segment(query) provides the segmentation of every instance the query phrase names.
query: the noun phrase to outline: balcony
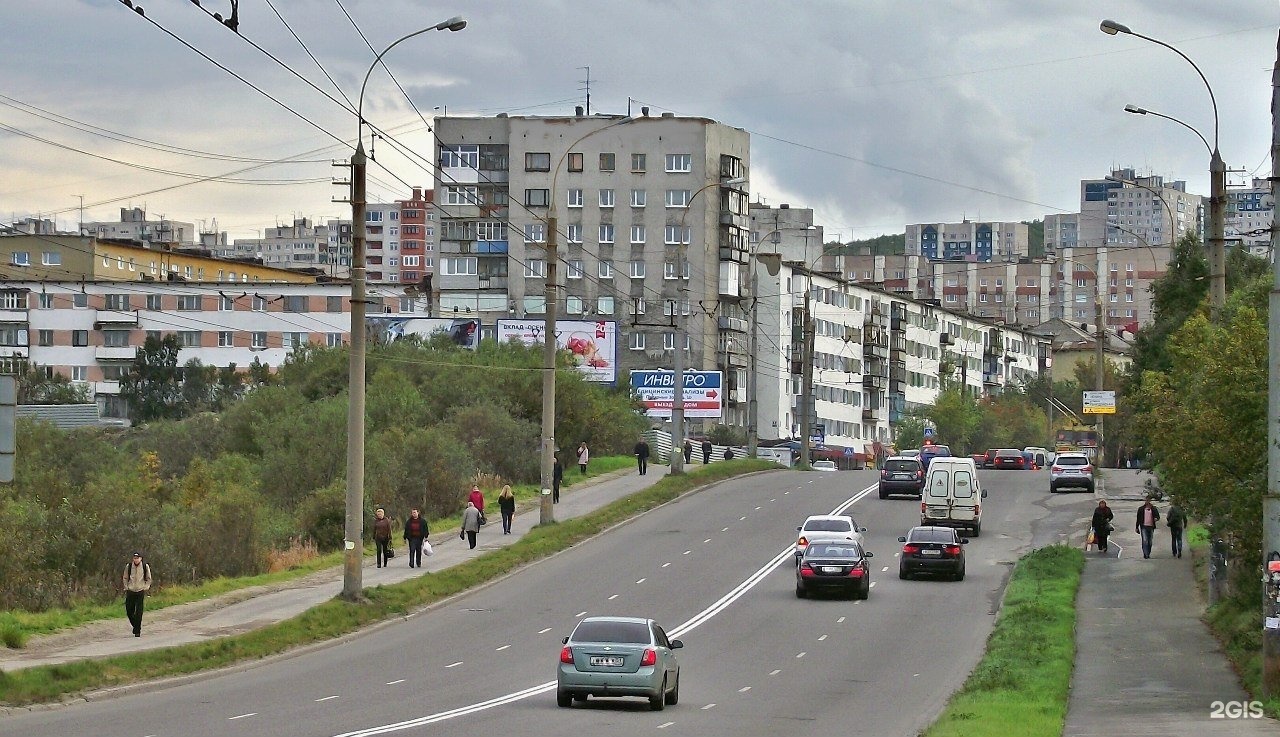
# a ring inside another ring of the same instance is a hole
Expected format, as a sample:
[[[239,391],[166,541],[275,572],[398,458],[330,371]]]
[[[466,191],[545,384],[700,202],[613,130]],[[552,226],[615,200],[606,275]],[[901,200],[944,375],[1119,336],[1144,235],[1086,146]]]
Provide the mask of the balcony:
[[[748,329],[747,321],[742,318],[719,316],[717,319],[717,326],[719,330],[733,332],[746,333]]]
[[[888,381],[884,375],[868,373],[863,375],[862,385],[864,389],[875,390],[885,390]]]
[[[112,328],[126,326],[137,326],[139,321],[137,313],[132,311],[125,311],[97,309],[94,320],[94,329]]]
[[[28,311],[25,309],[16,310],[12,309],[0,309],[0,323],[28,323]]]
[[[999,373],[995,372],[983,371],[983,383],[987,385],[999,385],[1001,382],[1001,377]]]
[[[107,346],[97,346],[95,349],[95,358],[99,361],[133,361],[136,355],[137,347],[131,346],[123,346],[119,347]]]
[[[863,407],[862,416],[863,421],[874,422],[884,418],[884,407]]]
[[[906,321],[903,317],[894,316],[890,322],[890,330],[894,332],[905,332],[906,326]]]

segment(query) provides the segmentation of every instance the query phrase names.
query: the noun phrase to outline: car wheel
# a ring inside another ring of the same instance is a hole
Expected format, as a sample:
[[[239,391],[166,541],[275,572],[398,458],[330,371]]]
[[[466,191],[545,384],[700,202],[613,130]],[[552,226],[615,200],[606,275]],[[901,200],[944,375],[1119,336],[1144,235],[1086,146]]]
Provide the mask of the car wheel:
[[[900,567],[899,574],[899,578],[903,580],[908,580],[910,577],[910,575],[905,568]]]
[[[557,705],[560,707],[570,707],[572,702],[572,697],[570,693],[562,690],[558,690],[556,695]]]
[[[677,705],[679,700],[679,686],[680,684],[679,671],[677,671],[674,688],[666,694],[665,701],[666,705]]]
[[[879,497],[882,501],[883,500],[888,498],[888,494],[882,490],[880,491],[879,492]]]
[[[804,587],[801,583],[797,582],[795,590],[796,597],[802,599],[807,598],[808,594]]]
[[[864,583],[857,596],[857,598],[863,600],[867,600],[869,596],[869,592],[870,584],[869,579],[864,579]]]
[[[980,537],[981,531],[981,524],[979,523],[973,527],[971,533],[971,537],[976,538]]]
[[[1058,491],[1057,487],[1053,486],[1050,487],[1050,492],[1056,494]]]
[[[649,703],[651,711],[662,711],[665,707],[666,689],[666,678],[664,676],[661,686],[657,693],[649,697]]]
[[[1095,487],[1092,485],[1090,485],[1086,487],[1087,492],[1091,494],[1095,493]]]
[[[959,572],[954,575],[954,581],[963,581],[965,577],[965,569],[962,567]]]

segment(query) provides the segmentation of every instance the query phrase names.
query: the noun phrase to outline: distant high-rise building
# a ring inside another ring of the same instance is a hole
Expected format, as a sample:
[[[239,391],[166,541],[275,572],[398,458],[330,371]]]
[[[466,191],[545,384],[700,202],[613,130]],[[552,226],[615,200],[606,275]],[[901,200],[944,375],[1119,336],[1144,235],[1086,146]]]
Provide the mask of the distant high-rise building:
[[[1082,180],[1077,245],[1081,247],[1120,246],[1170,246],[1187,233],[1202,233],[1204,197],[1187,193],[1185,181],[1165,182],[1161,176],[1137,176],[1132,168],[1113,170],[1107,178],[1093,180]]]
[[[1227,188],[1227,213],[1225,227],[1228,248],[1238,244],[1255,255],[1267,257],[1270,249],[1272,215],[1274,204],[1271,194],[1271,184],[1267,179],[1253,178],[1251,186],[1238,188]]]
[[[905,254],[916,255],[932,260],[989,262],[994,261],[1014,261],[1029,254],[1029,232],[1026,223],[1000,222],[975,222],[966,220],[959,223],[936,223],[907,225],[905,236]]]
[[[1044,249],[1046,254],[1061,250],[1063,248],[1073,248],[1079,244],[1079,213],[1057,213],[1044,215],[1043,224],[1043,237]]]

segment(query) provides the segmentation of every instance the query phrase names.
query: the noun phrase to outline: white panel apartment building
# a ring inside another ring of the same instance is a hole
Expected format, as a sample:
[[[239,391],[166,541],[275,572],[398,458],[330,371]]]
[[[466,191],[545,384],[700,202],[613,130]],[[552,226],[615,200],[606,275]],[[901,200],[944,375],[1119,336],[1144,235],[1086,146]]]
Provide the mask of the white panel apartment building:
[[[1270,229],[1274,204],[1269,180],[1254,178],[1251,186],[1239,188],[1227,188],[1227,210],[1225,228],[1228,248],[1239,244],[1254,255],[1268,257],[1270,250]]]
[[[1137,176],[1133,168],[1113,170],[1107,178],[1081,181],[1081,210],[1078,217],[1078,245],[1082,247],[1098,247],[1106,245],[1131,246],[1170,246],[1187,233],[1203,233],[1204,206],[1207,198],[1187,193],[1185,181],[1165,182],[1162,176]]]
[[[1011,261],[1027,256],[1029,251],[1029,232],[1026,223],[1002,222],[976,222],[967,220],[957,223],[907,224],[905,234],[905,254],[925,257],[931,260],[946,260],[978,262]]]
[[[188,247],[194,245],[197,235],[195,224],[167,219],[162,216],[158,219],[150,220],[143,208],[120,208],[121,217],[119,221],[100,221],[84,223],[82,229],[85,234],[95,236],[101,239],[126,240],[145,245],[169,244]]]

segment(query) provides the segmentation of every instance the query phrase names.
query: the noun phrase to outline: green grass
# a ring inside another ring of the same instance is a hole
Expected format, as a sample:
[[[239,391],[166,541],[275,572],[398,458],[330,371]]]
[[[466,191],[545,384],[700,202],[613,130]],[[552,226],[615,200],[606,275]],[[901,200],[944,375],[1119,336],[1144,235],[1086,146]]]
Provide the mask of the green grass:
[[[276,654],[303,645],[328,640],[390,617],[397,616],[461,592],[582,541],[618,523],[667,502],[697,487],[746,473],[779,468],[770,461],[742,459],[699,467],[680,477],[665,477],[652,487],[623,498],[585,516],[549,525],[540,525],[513,544],[428,576],[365,590],[366,600],[358,604],[335,598],[289,620],[248,633],[190,645],[53,666],[41,666],[8,673],[0,672],[0,704],[13,706],[52,701],[69,694],[162,677],[182,675]]]
[[[977,733],[987,737],[1059,737],[1064,727],[1075,655],[1076,596],[1084,563],[1083,553],[1077,548],[1058,545],[1035,550],[1019,561],[1009,582],[1000,616],[988,640],[986,653],[937,721],[924,733],[925,737],[968,737]]]

